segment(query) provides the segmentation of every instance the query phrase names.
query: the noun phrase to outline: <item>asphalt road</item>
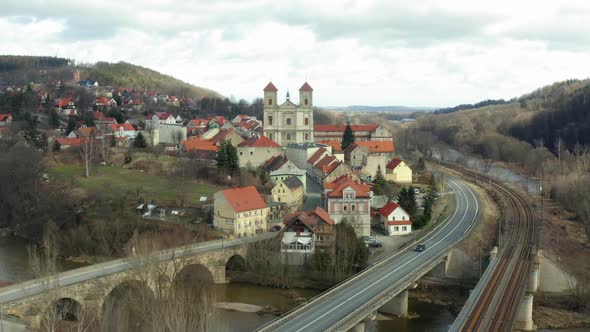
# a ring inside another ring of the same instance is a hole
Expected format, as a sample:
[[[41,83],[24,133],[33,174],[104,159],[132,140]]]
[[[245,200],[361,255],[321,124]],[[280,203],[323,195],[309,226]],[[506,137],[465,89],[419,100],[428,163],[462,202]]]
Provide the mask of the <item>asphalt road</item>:
[[[449,221],[420,242],[426,245],[426,250],[420,253],[414,252],[412,247],[394,254],[395,258],[384,264],[375,266],[364,277],[351,280],[344,287],[340,287],[333,293],[307,305],[304,312],[294,312],[290,318],[278,318],[276,322],[281,324],[266,328],[275,331],[324,331],[342,321],[353,311],[369,303],[386,289],[401,281],[405,276],[410,275],[424,265],[442,251],[447,250],[460,240],[475,222],[480,208],[475,195],[462,181],[453,178],[448,181],[451,189],[455,192],[456,200],[456,208]]]
[[[128,270],[133,267],[143,263],[142,261],[130,257],[106,262],[64,272],[59,274],[57,279],[51,278],[36,279],[6,287],[0,288],[0,304],[5,304],[42,293],[49,288],[61,287],[68,286],[105,276]],[[191,256],[196,254],[228,248],[263,239],[271,238],[277,235],[277,233],[266,233],[253,237],[230,240],[217,240],[198,243],[184,247],[161,251],[150,256],[150,261],[165,261],[175,258]]]

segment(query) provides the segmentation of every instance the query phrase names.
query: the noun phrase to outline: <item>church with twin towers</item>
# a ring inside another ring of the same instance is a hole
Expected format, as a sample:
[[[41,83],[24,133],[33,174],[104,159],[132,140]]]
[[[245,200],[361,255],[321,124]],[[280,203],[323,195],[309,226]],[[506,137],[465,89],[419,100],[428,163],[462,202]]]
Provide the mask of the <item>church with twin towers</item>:
[[[283,146],[294,143],[314,142],[313,132],[313,89],[306,81],[299,90],[299,104],[295,104],[290,98],[289,92],[286,93],[286,100],[281,104],[279,104],[278,97],[278,90],[272,82],[269,82],[264,89],[264,116],[263,123],[265,136]]]

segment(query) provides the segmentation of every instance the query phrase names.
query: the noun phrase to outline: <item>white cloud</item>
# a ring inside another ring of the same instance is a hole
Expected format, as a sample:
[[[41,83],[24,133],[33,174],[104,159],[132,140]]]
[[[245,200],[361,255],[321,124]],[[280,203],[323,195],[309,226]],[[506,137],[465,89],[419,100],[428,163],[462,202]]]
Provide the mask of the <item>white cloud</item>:
[[[0,50],[10,54],[57,55],[85,62],[106,61],[125,61],[148,67],[237,98],[251,99],[261,95],[261,90],[270,78],[284,94],[288,88],[294,96],[306,77],[316,91],[315,103],[322,105],[347,105],[352,104],[446,106],[492,98],[511,98],[557,80],[590,77],[590,24],[590,3],[571,0],[560,1],[498,0],[493,2],[428,0],[410,5],[400,1],[292,1],[284,3],[269,0],[249,1],[194,1],[162,0],[146,4],[140,0],[88,2],[57,0],[23,0],[4,5],[0,18]]]

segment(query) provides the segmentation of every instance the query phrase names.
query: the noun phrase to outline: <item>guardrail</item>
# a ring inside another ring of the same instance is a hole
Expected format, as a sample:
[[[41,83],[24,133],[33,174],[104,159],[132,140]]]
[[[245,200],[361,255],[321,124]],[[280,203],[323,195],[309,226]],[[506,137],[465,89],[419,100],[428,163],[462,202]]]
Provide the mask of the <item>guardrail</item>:
[[[87,266],[59,273],[53,276],[38,278],[1,288],[0,289],[0,304],[5,304],[13,302],[36,294],[27,294],[19,298],[7,300],[3,300],[3,295],[19,290],[39,285],[45,285],[51,289],[77,284],[89,280],[110,275],[121,272],[136,266],[140,266],[147,262],[155,260],[159,262],[176,258],[182,258],[201,253],[222,249],[235,247],[276,237],[279,233],[264,233],[252,237],[248,237],[229,240],[222,239],[195,243],[175,248],[164,249],[144,257],[137,258],[132,256],[113,260],[106,262]],[[60,280],[70,278],[79,275],[89,274],[93,272],[100,272],[99,275],[94,276],[75,282],[60,284]],[[219,246],[213,249],[199,251],[199,249],[205,248],[211,246]],[[109,269],[119,265],[122,267],[114,271],[106,271]]]
[[[419,235],[420,237],[411,242],[405,244],[394,253],[389,256],[384,258],[378,262],[368,266],[360,272],[353,275],[336,285],[308,300],[296,307],[288,311],[276,319],[258,328],[254,331],[274,331],[278,326],[286,321],[292,320],[297,314],[301,314],[309,310],[315,304],[325,300],[343,288],[350,282],[363,277],[368,273],[388,262],[393,259],[406,250],[411,246],[415,245],[418,241],[431,236],[431,234],[443,227],[451,217],[450,215],[442,222],[437,223],[436,227],[433,227],[428,233]]]

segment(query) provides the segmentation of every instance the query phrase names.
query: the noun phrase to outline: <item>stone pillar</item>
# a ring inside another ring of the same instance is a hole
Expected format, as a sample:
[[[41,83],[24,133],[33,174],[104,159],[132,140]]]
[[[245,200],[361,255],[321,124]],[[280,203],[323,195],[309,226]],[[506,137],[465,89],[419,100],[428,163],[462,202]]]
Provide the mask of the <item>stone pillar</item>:
[[[401,292],[391,300],[378,309],[379,312],[390,314],[393,314],[399,317],[403,317],[407,316],[408,310],[408,289]]]
[[[517,317],[515,324],[515,329],[523,331],[531,331],[536,328],[533,323],[532,315],[533,313],[533,301],[534,297],[531,295],[524,295],[519,306]]]
[[[490,259],[496,257],[498,253],[498,247],[496,246],[494,246],[491,251],[490,254]]]
[[[539,250],[536,255],[531,265],[531,270],[529,276],[528,287],[529,291],[533,292],[537,292],[539,286],[540,276],[540,266],[542,259],[542,252]]]
[[[444,258],[442,262],[436,265],[432,270],[427,273],[427,277],[428,276],[436,278],[446,278],[447,272],[447,265],[449,260],[449,256],[448,256]]]
[[[348,331],[350,332],[365,332],[365,324],[364,320],[354,326]]]
[[[229,282],[226,278],[226,274],[225,265],[222,266],[213,266],[209,267],[209,269],[213,276],[213,280],[215,284],[224,284]]]

